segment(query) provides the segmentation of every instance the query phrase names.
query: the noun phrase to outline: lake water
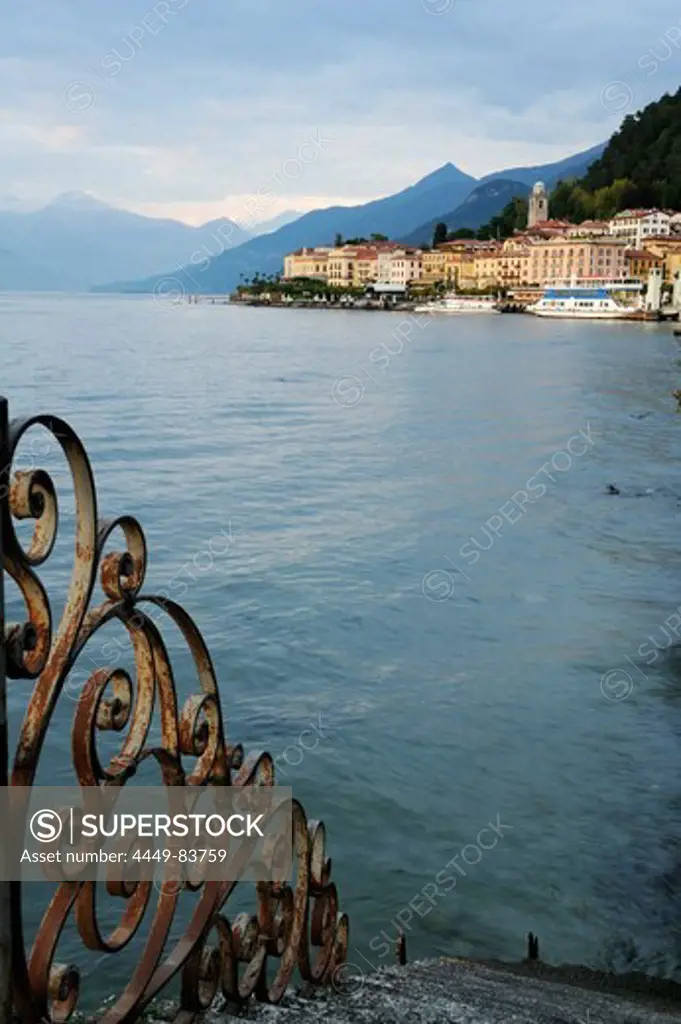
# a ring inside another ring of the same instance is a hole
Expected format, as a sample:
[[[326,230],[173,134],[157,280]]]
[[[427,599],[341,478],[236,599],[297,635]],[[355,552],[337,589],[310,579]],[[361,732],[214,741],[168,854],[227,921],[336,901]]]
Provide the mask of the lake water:
[[[663,625],[681,603],[678,520],[681,507],[681,421],[670,393],[681,381],[679,350],[669,326],[551,322],[516,316],[433,319],[400,337],[401,314],[258,310],[205,305],[160,308],[149,298],[1,296],[0,301],[0,386],[15,416],[43,411],[64,415],[79,433],[95,467],[101,516],[131,512],[143,523],[151,556],[145,591],[166,590],[182,601],[201,627],[217,664],[229,741],[270,750],[310,816],[325,819],[343,907],[351,914],[351,961],[378,966],[402,916],[410,958],[446,953],[519,959],[528,929],[539,934],[544,958],[681,976],[681,780],[681,661],[675,657],[676,635]],[[78,682],[61,700],[41,760],[40,781],[69,782],[70,733]],[[89,960],[67,933],[58,960],[72,959],[93,977],[85,988],[100,995],[121,984],[132,959]],[[58,590],[69,565],[69,491],[64,528],[45,580]],[[10,686],[10,713],[15,730],[31,684],[17,681]],[[171,633],[179,690],[193,686],[182,646]],[[49,451],[45,464],[61,480],[57,453]],[[34,919],[41,899],[32,888],[26,897]]]

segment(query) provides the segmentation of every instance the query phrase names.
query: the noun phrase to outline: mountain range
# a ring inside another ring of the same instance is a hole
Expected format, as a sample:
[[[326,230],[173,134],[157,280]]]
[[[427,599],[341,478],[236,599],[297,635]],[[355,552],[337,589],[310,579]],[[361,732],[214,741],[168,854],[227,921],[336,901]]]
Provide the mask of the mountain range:
[[[85,193],[61,194],[44,208],[31,211],[0,209],[0,288],[7,290],[60,290],[83,291],[121,277],[145,276],[167,265],[184,266],[197,251],[209,258],[248,240],[251,235],[229,219],[223,218],[195,227],[176,220],[152,218],[108,205]]]
[[[535,182],[541,179],[550,191],[558,181],[581,177],[587,168],[602,155],[606,144],[601,144],[590,149],[551,164],[528,167],[518,167],[483,178],[460,205],[432,218],[400,239],[409,245],[431,244],[435,225],[439,222],[445,222],[450,232],[462,227],[477,228],[485,224],[496,215],[515,197],[526,197]]]
[[[379,233],[413,244],[430,243],[435,223],[443,220],[451,231],[461,226],[478,227],[500,211],[512,196],[526,194],[530,186],[541,177],[549,187],[562,177],[579,177],[604,149],[601,145],[553,164],[505,170],[478,180],[449,162],[398,193],[352,207],[332,207],[301,214],[289,210],[268,221],[244,229],[226,217],[195,227],[176,220],[151,218],[103,203],[87,193],[65,193],[39,210],[28,210],[13,196],[0,202],[0,290],[40,290],[149,292],[171,278],[175,287],[190,292],[217,293],[231,291],[242,277],[280,272],[285,253],[304,246],[332,244],[335,236],[358,237]]]
[[[179,270],[166,262],[166,271],[140,281],[117,282],[106,287],[106,291],[149,292],[172,285],[174,291],[215,294],[232,291],[241,278],[251,278],[255,273],[272,274],[280,271],[286,253],[305,246],[332,244],[337,233],[345,237],[368,237],[373,233],[382,233],[393,239],[410,240],[417,244],[431,242],[433,225],[443,220],[451,230],[458,226],[478,226],[503,209],[511,196],[526,194],[534,181],[543,180],[549,188],[560,178],[580,176],[603,151],[603,144],[550,164],[507,170],[488,175],[481,181],[448,163],[398,193],[354,207],[332,207],[313,211],[269,234],[252,239],[198,266],[188,266]]]
[[[447,225],[448,231],[452,232],[463,227],[475,229],[485,224],[516,196],[526,197],[530,190],[526,183],[502,178],[494,178],[489,181],[476,187],[461,204],[449,213],[436,216],[414,230],[400,240],[409,245],[419,246],[431,244],[436,225],[441,221]]]

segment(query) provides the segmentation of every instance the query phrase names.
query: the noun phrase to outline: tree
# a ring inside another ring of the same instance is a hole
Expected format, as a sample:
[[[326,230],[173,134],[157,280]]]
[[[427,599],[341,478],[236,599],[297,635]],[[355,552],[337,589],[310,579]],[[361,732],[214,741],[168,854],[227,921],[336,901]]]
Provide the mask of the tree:
[[[342,247],[344,243],[342,233],[337,233],[335,237],[334,244],[334,248],[338,248]]]
[[[438,222],[435,227],[433,237],[433,248],[447,241],[447,226],[445,222]]]
[[[370,236],[371,241],[377,242],[388,241],[388,236],[380,233],[372,233]]]
[[[626,117],[619,130],[612,136],[600,158],[593,163],[581,179],[559,182],[551,196],[551,208],[554,216],[568,218],[578,223],[588,218],[609,219],[616,213],[631,207],[656,207],[681,209],[681,88],[673,95],[666,95],[635,114]]]
[[[519,197],[514,197],[504,208],[501,213],[491,218],[489,222],[479,228],[475,236],[478,240],[489,240],[504,239],[512,236],[515,231],[524,229],[527,224],[528,205],[527,200]]]

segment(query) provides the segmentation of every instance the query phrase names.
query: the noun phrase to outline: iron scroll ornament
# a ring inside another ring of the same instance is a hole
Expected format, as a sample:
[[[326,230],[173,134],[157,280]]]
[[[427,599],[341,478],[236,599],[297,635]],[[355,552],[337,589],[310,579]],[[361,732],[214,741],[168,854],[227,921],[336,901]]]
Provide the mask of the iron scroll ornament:
[[[155,764],[165,785],[200,786],[275,786],[274,760],[266,751],[245,756],[242,746],[226,743],[218,683],[210,654],[194,621],[180,605],[164,597],[142,594],[147,564],[147,547],[141,524],[131,516],[99,521],[94,477],[85,448],[71,427],[59,418],[40,415],[10,423],[4,441],[0,479],[3,569],[16,583],[25,604],[26,622],[5,627],[5,660],[8,679],[34,679],[9,772],[11,786],[30,787],[34,783],[44,741],[69,675],[88,642],[107,623],[118,619],[127,631],[136,668],[131,674],[120,668],[97,668],[89,677],[76,702],[71,741],[72,766],[80,785],[125,786],[145,760]],[[106,935],[99,926],[96,882],[58,882],[30,950],[26,949],[23,924],[22,883],[10,883],[12,1007],[21,1024],[67,1021],[78,1006],[81,981],[77,966],[58,962],[58,945],[67,921],[74,921],[83,946],[104,956],[118,953],[133,942],[144,921],[149,923],[131,978],[100,1019],[106,1024],[131,1023],[178,975],[181,984],[177,1023],[188,1024],[220,995],[237,1005],[253,998],[272,1003],[280,1001],[297,967],[303,980],[318,986],[333,983],[346,960],[349,931],[348,917],[340,912],[323,823],[308,819],[300,803],[293,801],[295,876],[292,884],[255,884],[255,911],[228,918],[225,907],[237,884],[215,881],[181,888],[144,882],[107,887],[109,895],[121,899],[119,923]],[[75,496],[75,546],[66,602],[59,623],[54,623],[48,594],[36,570],[50,557],[58,531],[58,498],[52,479],[43,468],[12,472],[12,464],[20,439],[33,427],[41,425],[60,446],[68,464]],[[178,627],[193,659],[199,688],[180,709],[169,655],[160,630],[148,611],[157,608]],[[121,745],[113,757],[99,759],[97,737],[104,731],[121,735]],[[189,921],[179,940],[169,935],[181,900],[192,900]],[[20,542],[14,523],[32,520],[32,538],[26,546]],[[150,727],[158,710],[161,742],[149,746]],[[124,549],[104,554],[105,545],[122,534]],[[95,593],[98,575],[104,599],[97,605]],[[7,410],[0,398],[0,415]]]

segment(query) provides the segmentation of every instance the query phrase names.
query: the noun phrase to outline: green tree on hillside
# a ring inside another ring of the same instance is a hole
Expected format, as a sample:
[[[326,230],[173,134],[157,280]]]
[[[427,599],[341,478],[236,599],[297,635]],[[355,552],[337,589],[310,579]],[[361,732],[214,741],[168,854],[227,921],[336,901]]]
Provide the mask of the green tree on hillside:
[[[432,243],[433,248],[447,240],[447,226],[445,222],[438,222],[435,226]]]
[[[481,240],[504,239],[513,235],[514,231],[523,229],[527,226],[528,204],[526,199],[519,197],[514,197],[504,208],[501,213],[492,218],[489,222],[478,229],[476,237]]]
[[[578,222],[588,217],[609,218],[615,213],[631,207],[656,207],[681,209],[681,88],[673,95],[666,95],[637,113],[626,117],[618,131],[612,136],[601,157],[593,163],[580,181],[560,182],[550,199],[553,216],[569,216]]]
[[[580,223],[587,219],[609,220],[618,212],[634,207],[661,207],[681,210],[681,88],[673,95],[666,95],[637,113],[626,117],[620,128],[610,139],[601,157],[592,164],[582,178],[559,181],[550,196],[550,213],[552,217]],[[477,237],[481,239],[505,238],[526,225],[527,203],[523,200],[513,200],[503,211],[478,230]]]

